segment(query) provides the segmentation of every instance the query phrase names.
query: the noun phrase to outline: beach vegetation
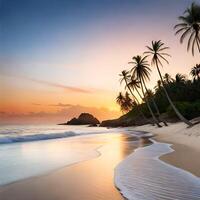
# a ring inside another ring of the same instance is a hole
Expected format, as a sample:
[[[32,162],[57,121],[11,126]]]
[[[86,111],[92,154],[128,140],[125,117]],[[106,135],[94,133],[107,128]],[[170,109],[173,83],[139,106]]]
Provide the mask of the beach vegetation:
[[[197,64],[191,68],[190,74],[191,78],[190,80],[186,74],[178,73],[173,77],[168,73],[163,74],[162,76],[161,69],[165,64],[169,64],[168,58],[172,57],[167,51],[170,49],[160,40],[152,41],[150,46],[146,46],[147,50],[145,51],[143,56],[138,55],[132,57],[132,61],[128,63],[132,65],[129,70],[123,70],[120,76],[122,77],[120,83],[125,82],[125,91],[130,93],[133,98],[127,109],[125,102],[126,96],[123,96],[121,92],[117,98],[117,103],[121,106],[121,110],[126,111],[126,116],[130,117],[134,117],[138,115],[138,109],[142,113],[145,118],[150,118],[158,127],[162,127],[161,123],[167,126],[166,120],[164,118],[170,119],[171,118],[177,118],[186,124],[190,127],[194,125],[190,120],[200,116],[200,64]],[[182,16],[179,17],[180,23],[175,26],[176,34],[181,34],[180,40],[181,44],[188,37],[187,46],[187,50],[192,50],[192,55],[194,55],[195,50],[197,47],[197,52],[200,53],[200,5],[193,2],[185,11]],[[159,76],[156,85],[153,90],[148,87],[148,83],[150,79],[151,72],[155,67]],[[150,58],[150,63],[149,65],[148,58]],[[126,99],[129,103],[130,100]]]

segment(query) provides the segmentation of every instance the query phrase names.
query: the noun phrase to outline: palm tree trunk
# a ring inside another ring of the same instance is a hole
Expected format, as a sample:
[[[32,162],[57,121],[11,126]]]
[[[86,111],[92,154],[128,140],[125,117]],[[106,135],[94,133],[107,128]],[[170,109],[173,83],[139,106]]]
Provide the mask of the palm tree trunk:
[[[159,75],[160,76],[164,91],[168,100],[174,111],[179,118],[179,119],[185,123],[190,126],[194,125],[184,117],[175,106],[168,94],[167,90],[166,90],[162,76],[160,70],[158,66],[157,59],[156,61],[156,65]]]
[[[154,97],[150,97],[152,101],[155,108],[156,112],[157,113],[159,122],[163,122],[165,126],[167,126],[169,125],[165,122],[167,121],[161,120],[161,115],[158,107],[155,101]],[[144,85],[146,92],[149,94],[148,90],[146,86],[147,85]]]
[[[152,121],[145,117],[145,116],[142,111],[141,111],[145,119],[153,125],[155,124],[152,122]],[[136,87],[135,89],[137,93],[141,99],[142,100],[143,100],[142,96]]]
[[[141,99],[142,100],[143,99],[141,94],[139,92],[137,88],[135,88],[135,89],[137,93]]]
[[[162,127],[159,123],[159,122],[156,118],[152,110],[148,101],[145,96],[143,87],[143,83],[145,85],[144,81],[142,79],[141,81],[141,77],[140,80],[141,88],[144,98],[144,99],[147,105],[149,110],[154,122],[155,122],[158,127]]]
[[[135,101],[136,99],[136,102],[139,106],[139,101],[138,100],[133,93],[129,85],[128,84],[127,80],[125,78],[125,81],[126,85],[134,99]]]

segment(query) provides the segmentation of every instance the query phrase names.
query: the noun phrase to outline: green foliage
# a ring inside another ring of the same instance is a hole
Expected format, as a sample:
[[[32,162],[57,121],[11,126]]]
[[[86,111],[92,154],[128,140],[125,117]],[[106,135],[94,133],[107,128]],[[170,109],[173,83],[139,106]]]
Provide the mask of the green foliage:
[[[200,79],[194,79],[193,81],[185,79],[181,81],[177,80],[172,81],[165,84],[165,86],[173,102],[175,102],[175,105],[181,113],[185,117],[188,119],[192,119],[192,118],[200,116]],[[163,88],[162,86],[158,86],[160,87],[155,91],[154,98],[157,105],[161,113],[168,113],[169,117],[176,117],[176,115],[170,106],[168,101],[164,93]],[[151,117],[147,106],[146,103],[144,103],[140,105],[139,106],[142,112],[147,118]],[[126,114],[129,117],[133,118],[138,115],[138,110],[134,107],[131,111]],[[150,105],[155,114],[155,110],[151,100]]]
[[[182,114],[182,115],[188,119],[190,119],[200,116],[200,100],[197,101],[192,103],[193,102],[175,102],[175,105],[179,110]],[[176,117],[176,115],[172,108],[168,106],[167,113],[170,117]]]
[[[138,107],[147,118],[150,118],[151,116],[151,115],[147,106],[146,103],[142,103],[144,104],[140,104]],[[135,105],[132,110],[125,115],[129,118],[133,118],[139,114],[138,111],[138,109],[136,107]],[[155,107],[154,109],[153,104],[151,101],[150,105],[154,113],[155,113]]]

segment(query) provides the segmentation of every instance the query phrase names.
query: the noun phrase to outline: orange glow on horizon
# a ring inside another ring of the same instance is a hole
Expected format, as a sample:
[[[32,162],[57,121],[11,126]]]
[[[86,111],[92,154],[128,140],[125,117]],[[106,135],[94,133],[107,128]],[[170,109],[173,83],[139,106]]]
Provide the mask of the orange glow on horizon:
[[[31,115],[33,112],[33,118],[37,117],[36,113],[45,113],[46,120],[55,117],[61,119],[78,115],[78,110],[83,111],[93,112],[97,118],[106,119],[119,117],[121,114],[119,106],[115,102],[116,97],[120,91],[124,91],[124,85],[120,86],[118,74],[123,70],[128,70],[132,68],[128,63],[134,55],[142,55],[146,48],[145,46],[150,44],[152,40],[161,40],[170,48],[168,53],[172,56],[169,60],[170,65],[165,65],[161,70],[162,74],[168,73],[173,77],[178,73],[189,75],[191,68],[200,61],[198,53],[193,57],[186,49],[186,43],[180,44],[179,39],[174,33],[173,26],[177,23],[178,17],[183,12],[187,5],[182,3],[160,2],[159,3],[146,1],[143,6],[130,1],[125,3],[126,7],[120,6],[111,12],[109,9],[113,7],[112,3],[108,9],[106,4],[104,9],[97,15],[92,12],[85,21],[83,19],[83,24],[75,26],[73,13],[69,16],[62,16],[62,20],[56,21],[55,28],[55,33],[51,26],[40,30],[45,36],[45,44],[38,36],[38,31],[34,25],[39,23],[33,18],[33,26],[30,30],[35,33],[28,34],[29,29],[21,24],[15,29],[20,33],[25,34],[28,38],[22,38],[16,34],[16,38],[12,36],[7,42],[8,55],[4,54],[0,60],[0,92],[1,96],[0,101],[0,108],[1,118],[5,113],[9,113],[6,119],[11,118],[10,114],[19,115]],[[148,88],[153,89],[159,77],[155,68],[151,68],[152,70],[150,80],[147,84]],[[70,24],[59,22],[67,20],[70,16],[72,20]],[[163,17],[161,18],[156,11],[162,11]],[[139,12],[144,6],[147,13]],[[14,40],[19,46],[11,45]],[[156,9],[158,5],[164,10]],[[173,11],[173,14],[169,16],[169,11]],[[88,13],[92,10],[88,6]],[[33,34],[33,38],[28,36]],[[21,45],[22,40],[25,44]],[[108,13],[104,13],[106,9]]]

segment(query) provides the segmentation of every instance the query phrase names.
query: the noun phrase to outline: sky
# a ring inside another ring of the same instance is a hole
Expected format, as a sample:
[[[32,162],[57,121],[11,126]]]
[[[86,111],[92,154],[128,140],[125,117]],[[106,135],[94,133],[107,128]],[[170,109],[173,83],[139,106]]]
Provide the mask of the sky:
[[[170,64],[165,66],[161,69],[163,74],[167,72],[173,76],[177,73],[189,74],[190,70],[199,60],[199,55],[192,56],[191,52],[186,52],[186,44],[180,44],[179,37],[174,35],[173,26],[178,23],[178,18],[191,3],[191,0],[69,0],[0,0],[0,114],[1,122],[6,123],[59,122],[78,115],[82,112],[90,112],[101,120],[119,117],[121,113],[115,99],[119,91],[123,90],[123,86],[120,86],[118,74],[125,69],[130,69],[128,63],[134,55],[140,55],[146,50],[145,46],[150,44],[152,40],[161,40],[170,48],[169,52],[172,56],[169,60]],[[158,80],[157,70],[152,68],[151,81],[147,83],[149,88],[153,88]],[[200,4],[200,0],[195,1]]]

